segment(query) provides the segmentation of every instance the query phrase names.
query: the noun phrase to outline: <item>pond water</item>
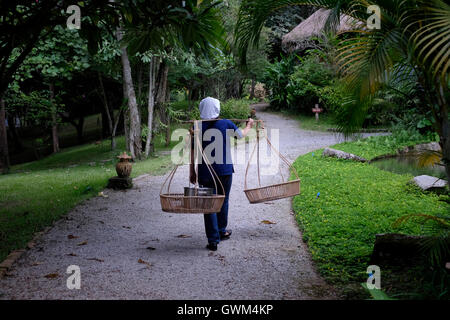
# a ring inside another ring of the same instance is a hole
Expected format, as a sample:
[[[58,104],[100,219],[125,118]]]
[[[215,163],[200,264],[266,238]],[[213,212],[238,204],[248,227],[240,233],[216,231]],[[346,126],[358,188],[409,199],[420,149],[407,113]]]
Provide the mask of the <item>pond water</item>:
[[[388,158],[377,160],[371,163],[373,165],[383,170],[393,172],[399,174],[412,174],[413,176],[426,175],[437,177],[442,179],[446,179],[445,167],[437,165],[435,166],[420,167],[418,157],[411,155],[407,156],[397,156],[392,158]]]

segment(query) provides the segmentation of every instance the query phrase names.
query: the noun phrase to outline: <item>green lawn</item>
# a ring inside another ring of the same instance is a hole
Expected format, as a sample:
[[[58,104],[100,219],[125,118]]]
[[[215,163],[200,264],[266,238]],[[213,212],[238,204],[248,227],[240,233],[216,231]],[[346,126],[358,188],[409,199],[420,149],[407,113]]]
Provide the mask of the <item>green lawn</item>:
[[[321,131],[326,131],[329,129],[335,128],[336,126],[333,121],[333,119],[329,116],[325,114],[319,116],[319,121],[316,121],[315,116],[313,116],[297,115],[296,117],[300,124],[301,128],[306,130]]]
[[[61,152],[50,156],[38,161],[13,166],[11,174],[0,176],[0,262],[11,251],[18,248],[23,248],[35,233],[57,220],[80,202],[88,198],[96,196],[106,185],[108,178],[116,175],[115,168],[116,156],[124,150],[124,137],[118,137],[116,151],[110,151],[110,143],[107,139],[100,144],[93,143],[65,149]],[[137,162],[133,164],[132,178],[145,173],[154,174],[163,174],[171,168],[170,156],[160,156]],[[157,142],[156,146],[158,150],[162,149],[161,143]]]
[[[319,115],[319,121],[316,121],[314,114],[311,114],[311,116],[302,115],[288,110],[274,111],[269,109],[268,111],[285,117],[293,119],[298,121],[300,128],[305,130],[322,131],[326,131],[329,129],[335,128],[336,126],[332,117],[326,114]]]
[[[360,288],[359,283],[367,281],[366,272],[376,233],[397,232],[411,234],[421,234],[425,231],[417,224],[410,222],[395,230],[392,225],[397,218],[410,213],[449,214],[449,205],[436,195],[422,192],[407,182],[413,178],[412,174],[400,175],[381,170],[369,164],[322,157],[322,149],[299,157],[294,164],[301,177],[301,195],[295,197],[293,202],[296,218],[310,249],[313,259],[317,264],[320,272],[327,280],[341,288],[343,292]],[[366,144],[366,141],[341,144],[332,147],[370,158],[391,148],[371,149],[372,144]]]

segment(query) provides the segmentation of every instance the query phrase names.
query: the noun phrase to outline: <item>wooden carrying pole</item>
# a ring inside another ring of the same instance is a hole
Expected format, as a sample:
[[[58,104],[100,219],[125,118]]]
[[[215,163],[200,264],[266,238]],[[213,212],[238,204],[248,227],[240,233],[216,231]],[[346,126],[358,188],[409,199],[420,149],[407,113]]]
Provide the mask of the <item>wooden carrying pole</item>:
[[[229,120],[235,122],[248,122],[249,119],[224,119],[218,118],[216,119],[198,120],[192,120],[180,121],[183,123],[193,123],[197,121],[200,122],[214,121],[221,120]],[[253,120],[254,122],[258,122],[263,123],[263,120]]]

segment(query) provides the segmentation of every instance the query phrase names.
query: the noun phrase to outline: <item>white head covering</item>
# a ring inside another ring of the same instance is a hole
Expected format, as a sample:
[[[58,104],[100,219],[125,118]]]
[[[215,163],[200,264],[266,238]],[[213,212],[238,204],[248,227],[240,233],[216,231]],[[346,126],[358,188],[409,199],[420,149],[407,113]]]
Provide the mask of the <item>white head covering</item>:
[[[199,105],[200,117],[201,119],[205,120],[218,118],[220,113],[220,101],[217,99],[210,97],[209,97],[202,99]]]

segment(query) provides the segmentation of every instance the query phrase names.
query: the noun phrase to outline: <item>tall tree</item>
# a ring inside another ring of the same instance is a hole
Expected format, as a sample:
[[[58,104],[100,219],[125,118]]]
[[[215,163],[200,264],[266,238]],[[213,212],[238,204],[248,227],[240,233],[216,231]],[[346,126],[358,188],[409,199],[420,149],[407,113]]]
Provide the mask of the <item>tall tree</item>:
[[[125,95],[127,99],[128,105],[129,118],[128,139],[128,145],[131,155],[133,159],[141,158],[142,145],[141,132],[141,121],[137,103],[136,99],[136,95],[133,82],[131,66],[126,46],[121,47],[121,56],[123,71],[123,78],[125,91]],[[122,31],[117,31],[117,37],[118,41],[122,41]]]
[[[10,165],[8,147],[8,143],[6,125],[6,117],[5,104],[4,99],[0,98],[0,167],[3,171],[3,173],[8,173],[9,171]]]
[[[28,72],[30,69],[36,72],[39,72],[42,79],[48,86],[50,94],[50,100],[52,104],[50,119],[53,145],[53,152],[59,152],[58,123],[60,122],[62,110],[55,101],[55,95],[58,87],[63,79],[72,79],[75,73],[87,70],[90,66],[90,59],[87,48],[87,42],[82,39],[75,30],[69,30],[60,26],[56,26],[49,35],[52,36],[44,40],[39,40],[36,47],[30,53],[16,72],[24,76],[21,79],[34,76]],[[69,118],[71,123],[75,126],[80,137],[81,134],[84,117],[80,117],[78,124],[72,119]]]
[[[155,106],[156,84],[156,76],[158,71],[159,63],[159,57],[155,56],[152,56],[149,66],[149,71],[148,100],[147,110],[148,114],[147,125],[147,136],[145,150],[145,156],[148,157],[150,153],[151,142],[152,138],[152,130],[154,110]]]
[[[2,97],[10,84],[13,80],[13,76],[27,57],[37,45],[38,41],[44,39],[48,38],[52,31],[57,26],[66,26],[66,22],[69,16],[65,11],[69,6],[75,4],[70,0],[58,0],[36,1],[16,0],[18,1],[0,1],[0,97]],[[97,49],[100,40],[98,24],[107,22],[108,28],[112,28],[117,24],[116,13],[118,6],[108,0],[89,0],[76,2],[81,8],[83,19],[83,26],[79,31],[89,42],[89,48],[92,53]]]
[[[154,1],[145,4],[137,3],[123,12],[122,18],[124,34],[123,38],[127,54],[133,55],[137,53],[144,53],[148,51],[165,51],[174,46],[179,46],[197,53],[205,54],[210,51],[211,46],[223,44],[223,30],[217,8],[220,1],[205,0],[201,1],[194,0],[180,1],[170,0],[172,1]],[[155,79],[157,70],[163,73],[161,78],[164,83],[159,83],[157,79],[159,90],[149,89],[148,106],[148,133],[147,140],[151,138],[154,104],[161,103],[166,96],[168,66],[159,66],[153,65],[149,70],[148,80]],[[136,123],[138,117],[130,115],[129,135],[133,133],[133,128],[141,125]],[[127,95],[129,106],[133,104],[133,91],[128,90],[133,86],[132,81],[128,81]],[[155,97],[158,92],[162,92],[161,98]],[[156,60],[152,60],[152,64],[157,64]],[[144,153],[149,153],[149,146]],[[124,63],[124,53],[121,59]],[[134,149],[136,157],[138,152]],[[152,142],[147,141],[147,145]]]

